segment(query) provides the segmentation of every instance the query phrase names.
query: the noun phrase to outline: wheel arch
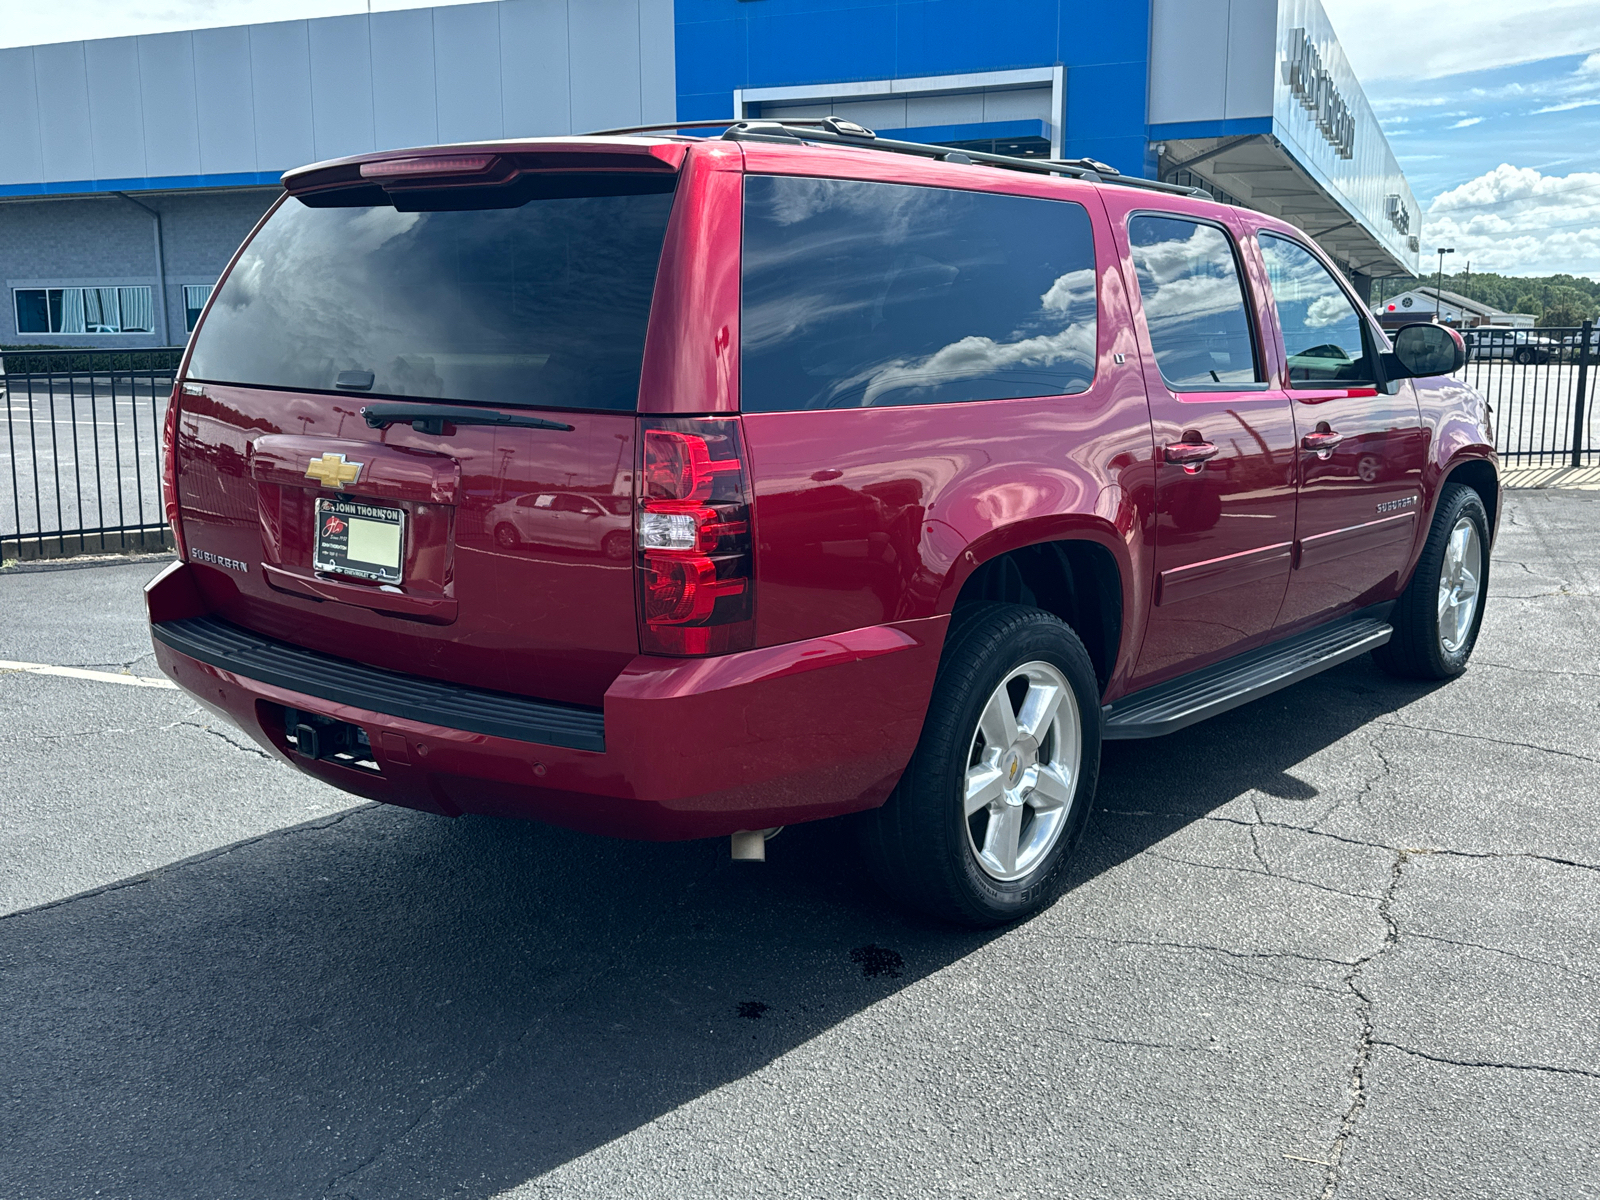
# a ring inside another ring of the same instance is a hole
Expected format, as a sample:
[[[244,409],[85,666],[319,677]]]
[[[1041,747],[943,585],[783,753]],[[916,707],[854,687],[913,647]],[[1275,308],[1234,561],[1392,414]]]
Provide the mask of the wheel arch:
[[[1445,484],[1458,483],[1471,487],[1478,493],[1487,513],[1492,541],[1498,527],[1501,493],[1500,481],[1495,464],[1486,458],[1471,457],[1459,459],[1447,468],[1440,482],[1440,494]]]
[[[1125,600],[1126,577],[1117,555],[1097,538],[1079,535],[998,547],[985,557],[975,548],[967,552],[974,561],[951,605],[951,613],[980,600],[1025,604],[1054,614],[1077,633],[1088,653],[1103,694],[1116,669],[1125,639],[1124,621],[1129,607]]]

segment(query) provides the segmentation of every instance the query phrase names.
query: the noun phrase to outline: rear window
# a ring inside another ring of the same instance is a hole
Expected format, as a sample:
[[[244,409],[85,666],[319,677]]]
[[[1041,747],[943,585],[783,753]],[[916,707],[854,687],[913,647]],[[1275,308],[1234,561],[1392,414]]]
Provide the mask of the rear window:
[[[302,390],[337,390],[339,378],[372,384],[354,394],[434,398],[553,408],[632,410],[636,405],[649,308],[672,198],[670,181],[565,178],[561,196],[530,199],[516,207],[401,212],[390,206],[312,207],[290,196],[256,234],[222,285],[195,343],[189,374],[199,380]]]
[[[741,406],[746,412],[925,404],[1084,392],[1093,380],[1096,349],[1096,293],[1092,227],[1086,210],[1074,202],[871,182],[751,175],[745,180]]]

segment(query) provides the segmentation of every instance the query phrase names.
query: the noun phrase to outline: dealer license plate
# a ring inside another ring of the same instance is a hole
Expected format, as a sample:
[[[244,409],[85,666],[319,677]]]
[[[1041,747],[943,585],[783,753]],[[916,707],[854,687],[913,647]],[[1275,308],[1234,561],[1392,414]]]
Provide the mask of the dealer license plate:
[[[318,570],[392,584],[401,583],[404,546],[404,510],[361,502],[318,498],[316,505],[316,532],[313,565]]]

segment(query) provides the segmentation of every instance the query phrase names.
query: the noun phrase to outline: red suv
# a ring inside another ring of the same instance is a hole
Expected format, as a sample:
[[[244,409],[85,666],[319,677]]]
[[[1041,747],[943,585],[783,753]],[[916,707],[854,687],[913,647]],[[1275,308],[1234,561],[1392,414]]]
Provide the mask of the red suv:
[[[776,826],[853,813],[880,879],[901,899],[968,925],[1012,920],[1049,900],[1089,816],[1103,739],[1166,734],[1370,650],[1389,671],[1436,679],[1460,674],[1477,638],[1500,492],[1487,407],[1450,373],[1464,358],[1459,335],[1430,323],[1385,337],[1337,271],[1295,226],[1091,163],[1020,160],[889,141],[833,118],[813,125],[744,122],[720,137],[598,136],[443,147],[353,158],[301,168],[229,266],[193,338],[167,413],[166,505],[181,559],[147,590],[157,657],[172,679],[297,768],[353,793],[441,814],[501,814],[642,839],[726,837],[747,857]]]

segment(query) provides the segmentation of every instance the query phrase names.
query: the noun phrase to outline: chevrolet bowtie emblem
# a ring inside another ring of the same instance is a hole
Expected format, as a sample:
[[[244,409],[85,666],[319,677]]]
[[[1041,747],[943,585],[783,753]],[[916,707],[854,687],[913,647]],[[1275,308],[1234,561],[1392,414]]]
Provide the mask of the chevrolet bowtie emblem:
[[[356,482],[364,464],[357,462],[347,462],[343,453],[324,453],[321,458],[312,460],[305,473],[305,477],[317,480],[325,486],[341,489],[347,484]]]

